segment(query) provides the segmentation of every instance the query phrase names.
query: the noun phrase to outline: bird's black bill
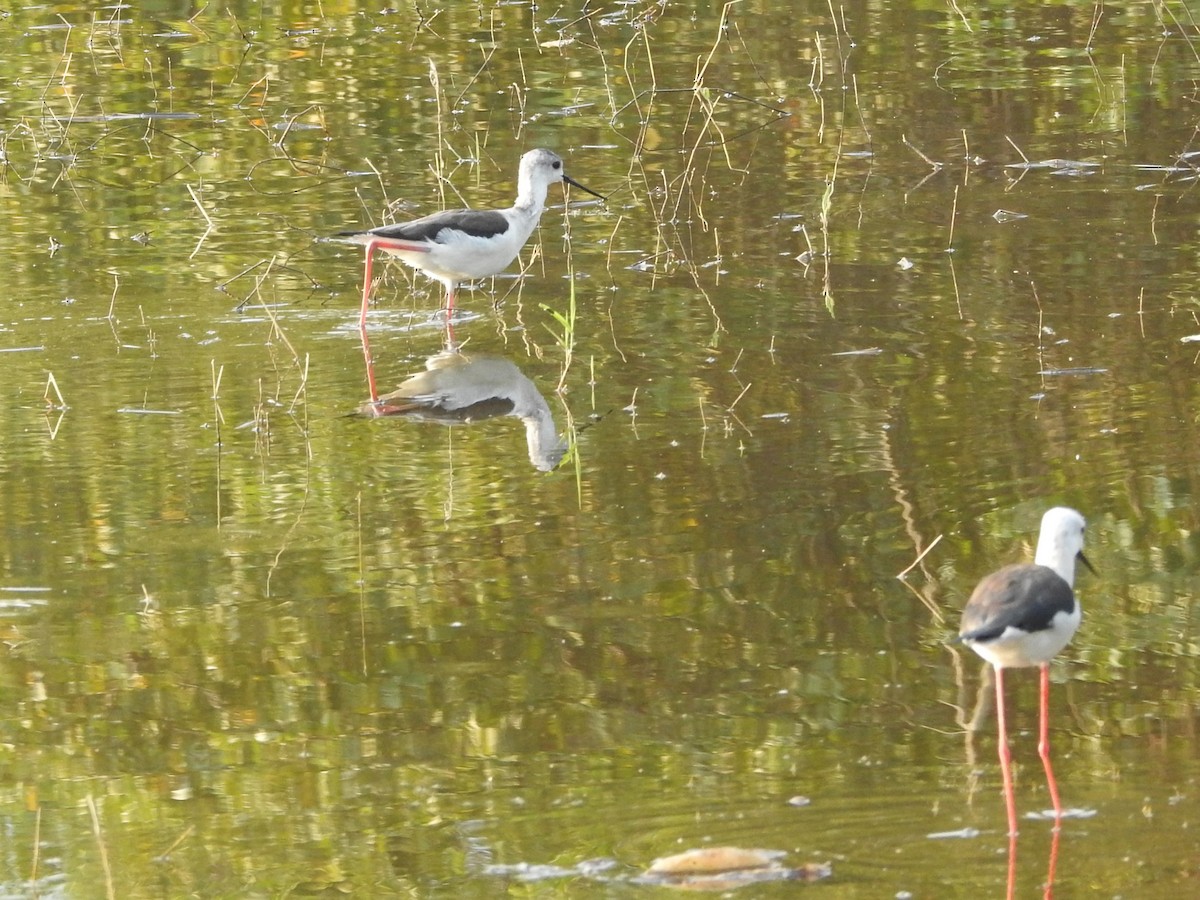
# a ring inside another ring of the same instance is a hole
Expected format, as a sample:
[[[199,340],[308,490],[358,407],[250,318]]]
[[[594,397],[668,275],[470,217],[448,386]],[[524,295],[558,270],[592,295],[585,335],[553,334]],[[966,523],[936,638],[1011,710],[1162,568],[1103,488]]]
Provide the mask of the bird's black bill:
[[[607,201],[606,197],[590,189],[564,174],[561,179],[569,185],[584,191],[602,200]]]
[[[1077,557],[1092,574],[1098,576],[1098,573],[1090,562],[1082,552],[1078,552]]]

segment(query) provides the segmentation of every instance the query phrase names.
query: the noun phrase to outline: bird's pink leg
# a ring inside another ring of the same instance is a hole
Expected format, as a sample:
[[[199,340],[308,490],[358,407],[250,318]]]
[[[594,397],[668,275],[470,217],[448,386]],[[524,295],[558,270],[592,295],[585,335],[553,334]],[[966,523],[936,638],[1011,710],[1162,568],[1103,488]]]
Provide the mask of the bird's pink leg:
[[[1009,835],[1006,900],[1014,900],[1015,892],[1017,849],[1017,834],[1014,832]]]
[[[1052,838],[1049,856],[1047,879],[1044,887],[1043,900],[1052,900],[1060,838],[1062,829],[1056,826],[1052,831]]]
[[[1007,735],[1003,680],[1003,667],[994,667],[994,674],[998,730],[998,753],[1001,766],[1009,832],[1010,837],[1017,835],[1017,820],[1011,767],[1012,761]]]
[[[1006,900],[1013,900],[1015,893],[1016,863],[1017,855],[1017,823],[1015,801],[1011,768],[1011,751],[1008,744],[1002,667],[993,667],[998,728],[998,750],[1005,796],[1009,840],[1008,853],[1007,885]]]
[[[373,367],[373,359],[371,354],[367,332],[367,317],[373,273],[373,254],[379,242],[372,240],[368,240],[365,245],[365,254],[364,277],[360,318],[360,333],[367,374],[368,386],[372,403],[377,403],[379,399]]]
[[[1040,668],[1040,722],[1038,751],[1044,767],[1055,816],[1055,829],[1060,828],[1062,809],[1050,757],[1050,750],[1048,732],[1049,664],[1042,664]]]
[[[370,351],[366,325],[373,275],[373,259],[374,251],[379,248],[416,253],[430,252],[428,247],[408,242],[378,237],[371,237],[364,243],[365,255],[364,276],[360,317],[360,334],[367,371],[368,384],[372,403],[378,403],[379,397],[373,367],[373,358]]]

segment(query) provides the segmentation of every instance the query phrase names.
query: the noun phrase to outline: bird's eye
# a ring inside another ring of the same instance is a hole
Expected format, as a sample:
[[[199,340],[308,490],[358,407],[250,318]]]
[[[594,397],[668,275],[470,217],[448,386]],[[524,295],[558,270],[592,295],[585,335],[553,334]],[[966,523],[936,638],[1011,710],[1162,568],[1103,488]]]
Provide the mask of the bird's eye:
[[[561,168],[562,166],[562,162],[557,160],[552,163],[553,168],[557,170]]]

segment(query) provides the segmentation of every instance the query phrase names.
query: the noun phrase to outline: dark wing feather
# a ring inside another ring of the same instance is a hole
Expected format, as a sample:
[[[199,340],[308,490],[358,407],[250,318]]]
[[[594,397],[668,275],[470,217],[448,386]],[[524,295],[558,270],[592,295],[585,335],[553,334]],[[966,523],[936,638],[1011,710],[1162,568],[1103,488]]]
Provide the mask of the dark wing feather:
[[[347,237],[368,233],[381,238],[418,242],[437,241],[442,231],[448,228],[474,237],[489,238],[503,234],[509,229],[509,221],[499,211],[462,209],[438,212],[412,221],[382,226],[367,231],[343,232],[338,236]]]
[[[985,641],[995,639],[1010,626],[1032,633],[1047,629],[1058,612],[1070,613],[1075,605],[1073,590],[1055,571],[1045,566],[1019,564],[1003,568],[985,577],[976,587],[964,611],[960,635],[962,640]]]

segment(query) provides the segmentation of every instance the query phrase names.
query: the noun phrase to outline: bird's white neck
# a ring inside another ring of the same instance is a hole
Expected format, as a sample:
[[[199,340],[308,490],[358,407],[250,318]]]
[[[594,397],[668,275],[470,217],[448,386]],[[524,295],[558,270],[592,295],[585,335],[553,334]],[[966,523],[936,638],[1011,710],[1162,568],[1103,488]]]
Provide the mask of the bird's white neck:
[[[1077,551],[1066,543],[1061,533],[1049,533],[1044,529],[1039,537],[1035,557],[1035,564],[1047,567],[1055,571],[1069,585],[1073,586]]]
[[[518,185],[518,196],[512,208],[513,210],[535,218],[539,217],[544,208],[548,192],[548,185],[538,182],[522,173]]]

